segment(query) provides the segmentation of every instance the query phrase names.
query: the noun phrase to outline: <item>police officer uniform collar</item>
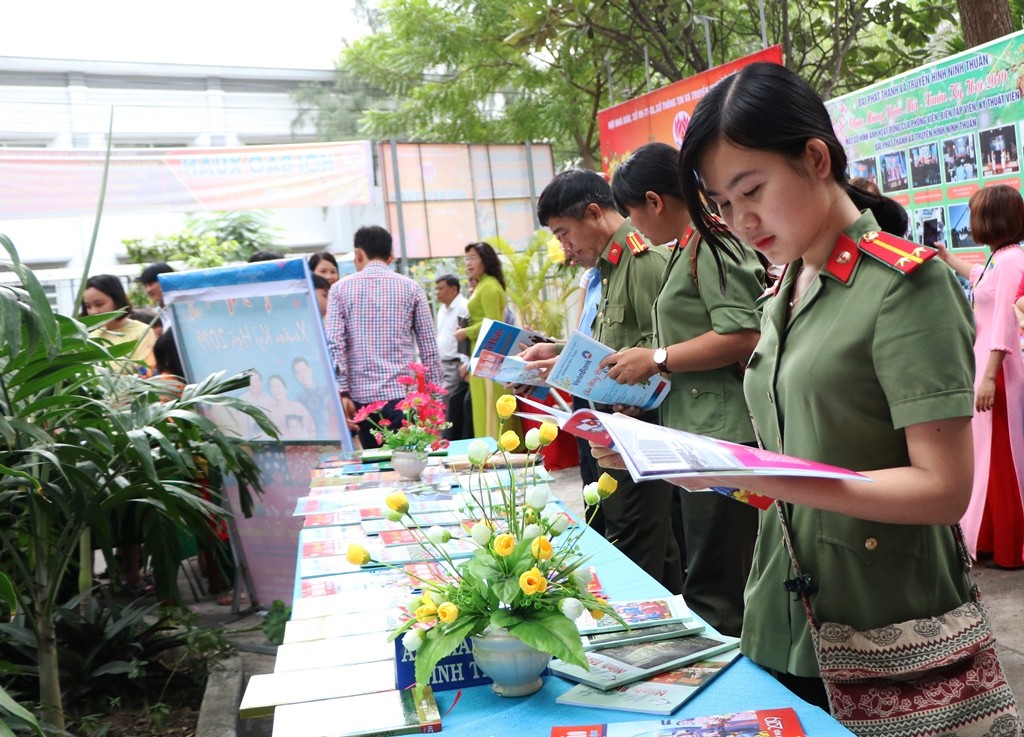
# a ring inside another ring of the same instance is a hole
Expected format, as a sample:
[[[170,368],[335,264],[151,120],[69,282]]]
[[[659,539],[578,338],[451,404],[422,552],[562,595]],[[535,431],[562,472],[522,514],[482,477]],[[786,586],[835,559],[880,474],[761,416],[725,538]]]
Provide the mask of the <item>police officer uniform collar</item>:
[[[631,222],[627,217],[618,228],[603,252],[601,258],[609,262],[613,267],[618,265],[625,251],[629,251],[634,256],[638,256],[649,249],[649,244],[640,232],[633,227]]]

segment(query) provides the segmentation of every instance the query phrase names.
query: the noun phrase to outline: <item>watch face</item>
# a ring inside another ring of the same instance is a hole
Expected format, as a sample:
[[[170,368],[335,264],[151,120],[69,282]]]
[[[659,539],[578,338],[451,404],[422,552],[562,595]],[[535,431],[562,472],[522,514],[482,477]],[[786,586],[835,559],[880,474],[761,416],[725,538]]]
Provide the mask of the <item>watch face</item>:
[[[667,360],[667,350],[664,348],[659,348],[654,351],[653,355],[653,359],[655,363],[658,367],[663,369],[664,365]]]

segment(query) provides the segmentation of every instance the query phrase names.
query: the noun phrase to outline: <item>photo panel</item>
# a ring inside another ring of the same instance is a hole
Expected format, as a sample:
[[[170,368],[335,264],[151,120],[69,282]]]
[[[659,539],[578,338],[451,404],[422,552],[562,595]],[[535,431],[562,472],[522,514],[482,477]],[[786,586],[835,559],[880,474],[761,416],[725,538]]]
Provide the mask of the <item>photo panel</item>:
[[[851,160],[849,166],[849,178],[852,179],[862,178],[878,186],[877,162],[874,157],[855,160]]]
[[[999,127],[981,131],[979,135],[980,149],[980,154],[982,158],[982,173],[984,177],[990,177],[1019,172],[1020,168],[1018,139],[1016,125],[1005,125]]]
[[[976,140],[973,133],[944,140],[942,144],[944,179],[946,183],[968,181],[978,179],[979,171]]]
[[[948,245],[952,248],[972,248],[978,246],[971,235],[970,226],[970,211],[967,203],[960,204],[950,204],[949,211],[948,234],[949,238]]]
[[[911,185],[915,188],[921,188],[941,184],[941,169],[938,143],[931,142],[909,148],[911,179]]]
[[[879,156],[879,169],[881,192],[889,193],[907,190],[909,186],[907,156],[905,151],[895,151],[888,153],[884,153]]]
[[[914,241],[932,247],[937,242],[946,242],[946,221],[944,208],[940,206],[919,208],[914,211]]]

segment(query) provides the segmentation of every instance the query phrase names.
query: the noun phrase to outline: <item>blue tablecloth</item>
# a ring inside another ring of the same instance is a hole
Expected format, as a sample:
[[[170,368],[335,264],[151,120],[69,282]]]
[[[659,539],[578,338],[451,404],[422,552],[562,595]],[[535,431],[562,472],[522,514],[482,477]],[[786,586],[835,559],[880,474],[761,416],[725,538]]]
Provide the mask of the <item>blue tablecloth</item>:
[[[453,737],[547,737],[554,725],[587,725],[640,720],[657,720],[657,716],[607,709],[594,709],[558,704],[554,699],[575,684],[554,675],[548,675],[542,690],[529,697],[506,699],[492,693],[488,685],[456,691],[443,691],[435,694],[442,716],[443,734]],[[671,717],[678,718],[759,709],[790,707],[795,709],[807,734],[813,736],[853,735],[824,711],[801,700],[747,658],[742,657]],[[596,567],[604,592],[612,599],[629,599],[668,595],[668,591],[596,533],[588,528],[581,541],[582,548],[592,554],[590,564]]]

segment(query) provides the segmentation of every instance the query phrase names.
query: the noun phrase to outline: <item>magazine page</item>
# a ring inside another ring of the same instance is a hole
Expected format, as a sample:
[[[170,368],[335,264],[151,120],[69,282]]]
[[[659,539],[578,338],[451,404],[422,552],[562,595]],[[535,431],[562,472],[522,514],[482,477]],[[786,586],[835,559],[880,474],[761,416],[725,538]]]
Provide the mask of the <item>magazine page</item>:
[[[666,397],[672,383],[659,373],[642,383],[634,385],[621,384],[608,377],[608,369],[599,369],[599,364],[605,357],[614,354],[615,350],[575,330],[547,378],[547,384],[576,396],[600,404],[613,405],[617,404],[640,407],[647,411],[658,407]]]
[[[480,333],[473,355],[470,360],[470,371],[474,377],[489,379],[498,383],[506,383],[545,386],[545,382],[539,370],[527,371],[523,360],[516,356],[534,344],[544,342],[553,342],[552,339],[535,332],[490,319],[485,319],[482,324]]]
[[[794,709],[787,708],[756,710],[681,719],[663,719],[586,725],[556,726],[551,729],[550,737],[575,737],[582,735],[597,737],[691,737],[695,735],[728,735],[735,737],[770,735],[777,737],[804,737],[806,734]]]

